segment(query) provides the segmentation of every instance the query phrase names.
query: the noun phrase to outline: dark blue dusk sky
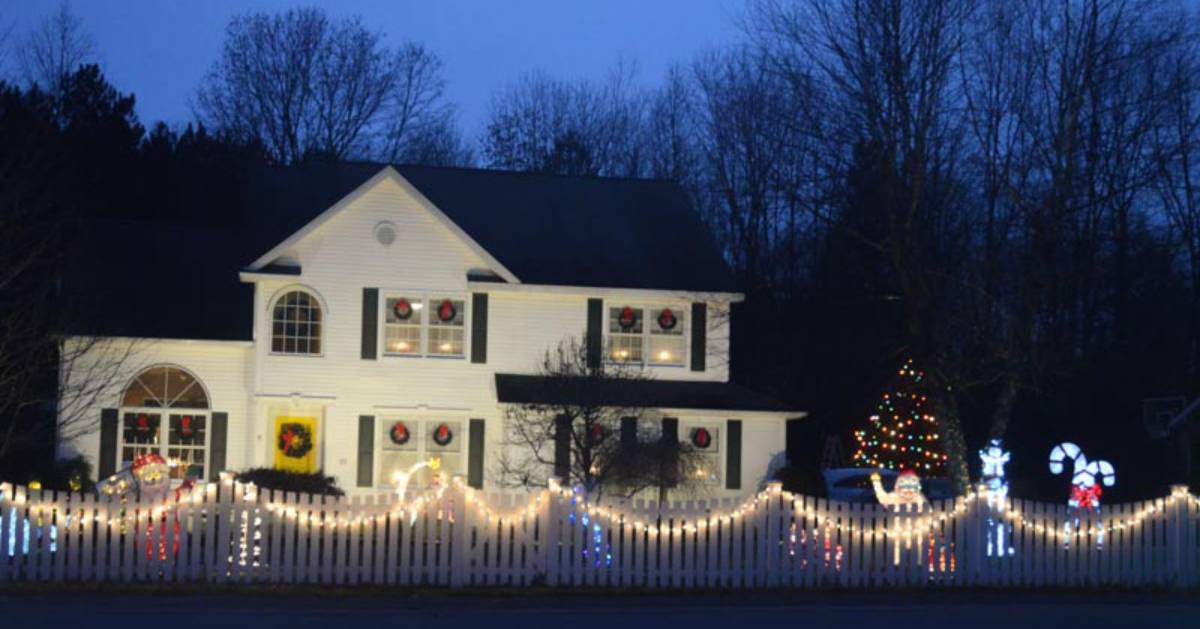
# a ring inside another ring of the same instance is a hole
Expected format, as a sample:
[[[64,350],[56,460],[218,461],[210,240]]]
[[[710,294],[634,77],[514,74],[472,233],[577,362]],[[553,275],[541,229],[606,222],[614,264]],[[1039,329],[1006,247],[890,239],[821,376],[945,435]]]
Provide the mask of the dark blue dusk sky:
[[[387,41],[416,40],[426,44],[443,59],[449,99],[460,108],[460,126],[471,136],[480,128],[492,91],[529,70],[540,69],[560,78],[601,79],[618,60],[635,61],[641,84],[655,85],[671,63],[690,60],[697,52],[735,42],[739,35],[736,20],[743,7],[741,0],[355,0],[346,1],[254,0],[74,0],[70,3],[96,42],[99,60],[107,76],[122,92],[135,92],[139,117],[148,126],[159,119],[175,124],[191,119],[190,99],[218,52],[229,16],[248,11],[276,11],[299,5],[324,7],[333,16],[360,14],[369,27],[386,33]],[[58,0],[0,0],[0,29],[13,27],[10,43],[58,6]]]

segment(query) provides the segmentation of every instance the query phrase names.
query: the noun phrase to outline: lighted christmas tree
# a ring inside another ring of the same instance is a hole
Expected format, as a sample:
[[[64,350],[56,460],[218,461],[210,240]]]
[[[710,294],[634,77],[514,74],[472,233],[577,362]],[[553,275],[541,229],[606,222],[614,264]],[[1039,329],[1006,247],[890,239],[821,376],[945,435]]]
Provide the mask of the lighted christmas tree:
[[[917,471],[923,477],[943,476],[948,458],[943,447],[938,419],[929,411],[929,399],[923,372],[916,369],[911,358],[902,366],[888,389],[882,395],[875,414],[870,417],[870,424],[865,430],[856,430],[854,434],[858,446],[853,458],[857,466]]]

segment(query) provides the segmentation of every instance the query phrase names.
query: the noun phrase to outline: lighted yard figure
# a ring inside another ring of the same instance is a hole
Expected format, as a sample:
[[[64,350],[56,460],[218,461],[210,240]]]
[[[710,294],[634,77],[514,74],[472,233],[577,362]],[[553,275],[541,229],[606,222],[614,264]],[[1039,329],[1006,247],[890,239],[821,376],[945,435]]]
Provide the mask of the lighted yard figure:
[[[1010,459],[1010,452],[1003,450],[1000,439],[992,439],[987,446],[978,452],[982,462],[982,482],[987,491],[987,504],[991,513],[1003,513],[1007,505],[1008,484],[1005,475],[1004,466]],[[988,518],[987,548],[988,556],[1002,556],[1014,554],[1015,550],[1007,541],[1006,526],[1002,518]]]
[[[1093,516],[1099,517],[1101,510],[1102,485],[1110,487],[1115,484],[1115,469],[1109,462],[1101,460],[1089,462],[1078,445],[1070,442],[1065,442],[1054,447],[1051,452],[1049,465],[1052,473],[1059,474],[1065,470],[1065,461],[1069,459],[1073,466],[1072,486],[1068,501],[1069,513],[1072,519],[1065,524],[1064,543],[1069,546],[1072,528],[1078,529],[1081,518]],[[1102,526],[1098,534],[1098,545],[1103,547],[1104,533]]]
[[[410,467],[407,471],[396,471],[393,476],[398,496],[402,504],[405,500],[409,483],[416,473],[422,469],[427,468],[434,472],[436,477],[440,468],[440,458],[434,457],[428,460],[419,462]]]
[[[895,507],[898,512],[900,507],[915,504],[918,508],[925,503],[926,499],[922,492],[920,477],[912,470],[903,470],[898,476],[894,485],[893,491],[889,492],[884,489],[881,480],[881,476],[877,473],[873,473],[870,478],[877,499],[881,505]]]

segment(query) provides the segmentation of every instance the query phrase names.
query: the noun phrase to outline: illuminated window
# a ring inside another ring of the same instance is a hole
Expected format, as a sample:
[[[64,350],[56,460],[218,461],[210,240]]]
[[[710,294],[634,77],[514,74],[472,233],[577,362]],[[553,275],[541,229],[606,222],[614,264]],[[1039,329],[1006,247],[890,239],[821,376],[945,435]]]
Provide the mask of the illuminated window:
[[[386,312],[385,316],[384,353],[392,355],[419,355],[422,351],[421,339],[422,335],[423,301],[403,296],[385,299]]]
[[[205,478],[207,447],[207,420],[209,401],[203,387],[195,377],[182,369],[169,366],[156,366],[145,370],[136,376],[126,388],[122,396],[119,456],[122,463],[129,463],[139,456],[152,453],[160,454],[169,462],[171,478]]]
[[[323,320],[321,306],[314,296],[304,291],[296,290],[285,293],[277,299],[272,309],[272,352],[279,354],[316,355],[321,354],[321,341]]]
[[[378,469],[377,482],[379,486],[392,487],[407,474],[412,474],[407,486],[412,489],[430,487],[434,472],[427,466],[418,465],[437,457],[440,470],[446,480],[463,472],[465,461],[465,435],[462,431],[463,422],[457,420],[437,419],[418,419],[398,417],[381,417],[378,421],[377,431],[379,435],[377,451]]]
[[[384,300],[384,354],[402,356],[464,357],[465,353],[465,302],[462,298],[446,297],[422,297],[399,295]]]
[[[696,477],[696,481],[702,484],[719,484],[722,480],[721,468],[723,459],[721,455],[722,444],[720,423],[694,422],[680,424],[680,440],[690,448],[697,455],[692,460],[695,464],[689,473]]]
[[[665,366],[679,366],[684,364],[686,355],[684,310],[677,306],[639,307],[628,306],[609,307],[607,353],[610,361]]]

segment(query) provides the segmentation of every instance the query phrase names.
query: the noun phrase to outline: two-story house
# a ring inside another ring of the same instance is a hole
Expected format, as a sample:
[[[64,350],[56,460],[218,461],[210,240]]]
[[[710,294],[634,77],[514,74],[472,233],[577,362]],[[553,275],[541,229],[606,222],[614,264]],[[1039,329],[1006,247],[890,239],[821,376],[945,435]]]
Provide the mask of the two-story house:
[[[624,362],[644,369],[649,378],[613,395],[656,410],[654,416],[673,422],[680,439],[698,439],[713,462],[712,492],[722,496],[756,489],[783,455],[786,420],[804,415],[728,380],[729,307],[741,298],[715,244],[677,185],[663,181],[549,176],[484,170],[340,163],[266,168],[245,174],[228,203],[239,204],[243,220],[231,227],[125,221],[95,226],[67,290],[95,293],[84,328],[104,342],[62,371],[68,389],[86,389],[69,381],[106,372],[100,361],[121,361],[120,374],[80,408],[59,410],[94,418],[97,428],[61,439],[60,455],[85,454],[104,478],[141,453],[158,452],[184,470],[211,478],[221,470],[266,466],[331,474],[346,488],[375,489],[388,486],[395,470],[427,456],[440,456],[445,471],[464,475],[473,486],[495,488],[494,459],[504,442],[505,406],[536,401],[541,392],[538,370],[546,351],[571,338],[587,345],[589,361]]]

